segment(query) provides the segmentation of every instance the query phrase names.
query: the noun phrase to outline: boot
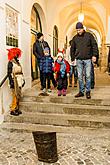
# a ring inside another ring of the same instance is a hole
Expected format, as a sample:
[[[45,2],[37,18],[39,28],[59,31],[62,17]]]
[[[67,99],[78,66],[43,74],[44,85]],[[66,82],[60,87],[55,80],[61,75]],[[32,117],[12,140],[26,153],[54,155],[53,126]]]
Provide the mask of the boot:
[[[84,96],[84,93],[80,92],[74,96],[77,97],[75,98],[82,97]]]
[[[22,114],[22,111],[18,109],[19,110],[15,110],[20,114]]]
[[[58,90],[58,96],[61,96],[62,92],[61,90]]]
[[[18,104],[16,111],[20,114],[22,114],[22,112],[19,108],[19,101],[18,99],[17,106]]]
[[[63,89],[62,91],[62,95],[65,96],[66,96],[66,89]]]
[[[91,99],[90,91],[86,92],[86,97],[87,99]]]
[[[10,115],[18,116],[19,114],[20,113],[16,110],[12,111],[11,110]]]

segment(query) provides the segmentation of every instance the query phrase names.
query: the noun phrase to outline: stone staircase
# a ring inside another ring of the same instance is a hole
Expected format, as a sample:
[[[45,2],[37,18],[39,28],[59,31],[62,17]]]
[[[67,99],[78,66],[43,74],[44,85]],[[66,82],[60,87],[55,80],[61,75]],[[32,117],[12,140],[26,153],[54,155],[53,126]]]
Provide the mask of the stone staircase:
[[[21,101],[20,104],[20,108],[23,113],[22,115],[16,116],[12,116],[8,114],[5,115],[5,119],[3,124],[1,126],[2,128],[13,129],[23,129],[29,131],[38,131],[38,130],[42,131],[46,130],[51,131],[62,132],[66,130],[67,132],[67,130],[71,131],[73,127],[90,128],[110,128],[110,97],[109,90],[110,92],[110,87],[106,86],[107,87],[101,86],[100,87],[96,87],[92,93],[92,99],[86,99],[85,97],[76,99],[74,97],[70,90],[67,96],[65,98],[64,96],[58,97],[56,93],[50,94],[50,96],[39,96],[35,89],[31,90],[24,94],[24,96]],[[77,90],[73,92],[77,92]]]

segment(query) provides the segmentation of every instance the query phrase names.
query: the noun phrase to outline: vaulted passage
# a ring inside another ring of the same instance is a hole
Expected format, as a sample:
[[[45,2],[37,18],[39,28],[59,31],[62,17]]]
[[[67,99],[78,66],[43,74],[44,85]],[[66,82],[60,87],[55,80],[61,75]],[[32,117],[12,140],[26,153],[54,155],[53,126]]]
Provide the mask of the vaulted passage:
[[[38,161],[38,157],[32,135],[32,131],[57,132],[58,161],[56,164],[60,165],[91,164],[91,165],[102,164],[108,165],[110,161],[109,157],[110,153],[109,143],[110,131],[110,1],[108,0],[38,0],[9,0],[5,1],[1,0],[0,5],[0,16],[1,20],[0,29],[0,95],[0,142],[1,140],[0,149],[0,164],[3,165],[15,164],[32,165],[42,164],[43,163]],[[67,86],[67,96],[58,96],[57,89],[51,82],[51,91],[44,94],[40,88],[40,76],[38,62],[33,52],[33,45],[36,39],[36,35],[39,31],[44,34],[44,38],[48,43],[50,47],[52,56],[55,61],[58,52],[58,48],[64,49],[65,54],[67,51],[69,46],[69,42],[76,33],[76,24],[78,21],[82,22],[86,31],[90,32],[95,38],[97,42],[99,51],[99,57],[98,66],[95,66],[95,84],[94,89],[91,89],[91,99],[87,99],[85,94],[83,98],[77,98],[73,97],[79,92],[78,81],[77,83],[77,87],[74,87],[74,79],[73,77],[72,87]],[[20,59],[25,79],[25,86],[22,91],[22,97],[19,105],[22,112],[19,116],[10,115],[10,104],[12,100],[12,96],[9,87],[9,83],[7,80],[7,64],[8,62],[7,49],[18,47],[22,50],[22,55]]]

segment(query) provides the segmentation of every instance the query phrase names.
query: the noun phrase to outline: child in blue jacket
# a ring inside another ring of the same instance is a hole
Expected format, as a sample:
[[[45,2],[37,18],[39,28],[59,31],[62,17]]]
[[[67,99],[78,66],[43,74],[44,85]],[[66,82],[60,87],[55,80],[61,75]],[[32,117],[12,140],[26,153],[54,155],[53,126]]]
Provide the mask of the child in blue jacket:
[[[42,71],[43,77],[42,76],[43,80],[43,91],[45,94],[46,90],[46,88],[47,86],[48,92],[51,92],[50,85],[51,76],[53,73],[52,74],[53,70],[53,65],[54,61],[50,54],[49,53],[49,49],[50,48],[46,47],[44,49],[44,56],[41,58],[40,63],[40,71]]]

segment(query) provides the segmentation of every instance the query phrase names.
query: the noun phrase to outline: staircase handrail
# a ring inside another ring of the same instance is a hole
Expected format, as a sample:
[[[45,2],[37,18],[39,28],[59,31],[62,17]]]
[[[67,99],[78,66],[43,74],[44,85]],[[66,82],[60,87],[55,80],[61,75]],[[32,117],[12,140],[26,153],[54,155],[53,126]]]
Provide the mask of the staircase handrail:
[[[4,77],[0,83],[0,89],[2,86],[5,82],[8,77],[8,75],[7,73],[5,77]]]

